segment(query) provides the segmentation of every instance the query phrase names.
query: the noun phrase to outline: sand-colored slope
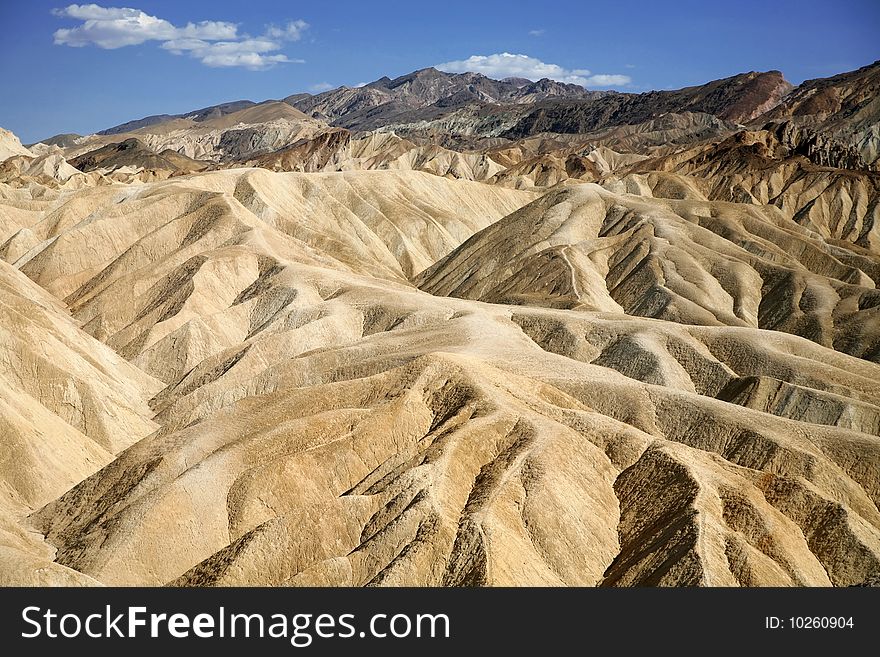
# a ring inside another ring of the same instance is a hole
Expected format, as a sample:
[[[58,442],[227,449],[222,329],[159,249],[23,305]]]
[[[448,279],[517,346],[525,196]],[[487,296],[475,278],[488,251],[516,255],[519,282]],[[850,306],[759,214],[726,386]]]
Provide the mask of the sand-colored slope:
[[[11,157],[22,155],[30,157],[33,153],[23,146],[17,136],[10,131],[0,128],[0,163]]]
[[[880,360],[876,282],[880,281],[880,259],[871,253],[830,244],[772,207],[701,201],[667,199],[650,201],[638,196],[612,193],[596,185],[582,184],[555,190],[478,234],[418,277],[417,285],[432,293],[494,302],[590,309],[658,318],[685,324],[748,326],[785,331],[869,360]]]
[[[6,193],[36,243],[13,258],[18,284],[46,289],[35,294],[52,314],[66,311],[117,354],[68,325],[90,354],[104,354],[114,372],[151,372],[130,394],[150,395],[144,438],[82,473],[27,520],[47,538],[17,548],[21,558],[55,559],[54,568],[82,583],[208,585],[849,585],[880,571],[880,366],[786,332],[760,330],[764,267],[790,270],[798,280],[870,299],[869,255],[836,260],[820,238],[777,211],[733,204],[655,199],[614,193],[595,185],[574,185],[542,196],[414,172],[277,174],[262,170],[228,170],[135,186],[100,186],[29,201],[22,189]],[[636,314],[639,285],[668,299],[665,321]],[[618,289],[610,277],[641,269],[666,278]],[[828,306],[791,303],[821,321]],[[0,572],[18,572],[20,562],[2,557]],[[95,393],[110,401],[126,382]],[[427,273],[417,279],[430,294],[408,279],[426,262]],[[16,401],[27,385],[15,380]],[[51,426],[40,416],[27,426]]]
[[[22,519],[31,512],[113,460],[114,454],[155,430],[146,399],[160,388],[157,382],[78,329],[62,304],[8,265],[0,262],[0,430],[3,457],[0,466],[0,584],[83,584],[90,579],[51,563],[53,551]]]
[[[18,186],[29,183],[54,185],[68,181],[72,177],[81,173],[79,170],[69,164],[58,151],[51,151],[35,157],[21,155],[9,158],[0,165],[0,182],[8,183]]]
[[[587,92],[579,102],[531,102],[577,90],[546,82],[523,86],[431,71],[289,102],[231,104],[164,121],[155,116],[120,127],[130,133],[69,138],[28,151],[8,132],[0,137],[0,584],[313,585],[847,586],[877,579],[880,567],[880,279],[877,173],[867,169],[876,151],[876,102],[859,80],[871,82],[877,66],[835,79],[806,83],[765,117],[785,121],[749,131],[720,118],[748,121],[775,105],[789,87],[778,73],[740,76],[694,89],[638,96]],[[380,131],[356,134],[311,117],[318,115]],[[78,172],[64,159],[87,153],[89,172]]]
[[[285,120],[298,121],[307,120],[309,117],[301,111],[286,103],[279,101],[271,101],[262,103],[234,112],[199,122],[204,126],[220,129],[229,128],[240,124],[249,125],[274,121]]]
[[[525,334],[520,325],[569,324],[571,311],[525,311],[514,320],[504,307],[357,285],[336,274],[326,274],[343,288],[330,300],[303,295],[245,350],[204,364],[155,399],[165,430],[129,449],[110,466],[40,512],[35,519],[59,548],[59,561],[108,583],[258,584],[735,584],[821,585],[859,582],[880,565],[880,491],[874,468],[861,469],[858,458],[876,464],[880,454],[877,436],[753,411],[655,379],[650,383],[614,372],[635,355],[593,363],[548,351]],[[877,412],[877,398],[871,383],[880,368],[782,334],[780,351],[761,349],[761,337],[749,328],[743,330],[738,372],[752,373],[785,365],[784,350],[800,351],[818,369],[837,362],[831,382]],[[707,351],[721,329],[696,329],[696,337],[667,323],[631,319],[629,328],[585,312],[584,334],[647,332],[662,326],[704,354],[704,363],[654,347],[650,352],[667,371],[689,365],[698,381],[717,369],[739,374]],[[268,360],[281,344],[297,344],[313,324],[323,343],[290,359]],[[647,544],[641,528],[658,512],[650,562],[633,556]],[[329,317],[364,316],[345,336],[329,332]],[[683,537],[673,542],[662,532],[682,522]],[[367,322],[367,310],[379,308],[381,322]],[[827,525],[817,535],[812,524],[824,513]],[[684,489],[664,489],[665,477]]]
[[[299,171],[303,172],[377,170],[408,170],[421,171],[444,177],[457,179],[487,181],[503,170],[502,166],[487,154],[478,152],[459,152],[433,144],[417,144],[390,133],[380,132],[354,136],[349,131],[339,128],[334,128],[318,134],[313,138],[300,140],[290,146],[261,156],[249,161],[249,165],[257,166],[274,171]]]
[[[280,258],[405,283],[408,276],[446,254],[467,237],[532,199],[531,194],[417,173],[274,174],[261,170],[235,170],[138,188],[102,187],[88,190],[48,211],[44,219],[18,235],[19,243],[8,246],[7,255],[27,275],[66,302],[85,329],[152,374],[166,381],[224,348],[240,343],[260,325],[251,315],[255,296],[278,272]],[[268,303],[272,308],[298,292],[293,285]]]

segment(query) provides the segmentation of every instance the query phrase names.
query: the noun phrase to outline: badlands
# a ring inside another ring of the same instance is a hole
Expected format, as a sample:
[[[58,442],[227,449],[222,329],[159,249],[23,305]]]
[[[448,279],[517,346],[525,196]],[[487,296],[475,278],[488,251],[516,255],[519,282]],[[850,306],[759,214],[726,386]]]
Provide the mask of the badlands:
[[[425,69],[401,78],[261,103],[241,101],[173,116],[149,117],[91,135],[60,135],[26,147],[9,131],[0,131],[0,579],[2,585],[293,586],[850,586],[877,579],[880,567],[880,63],[794,88],[778,72],[750,73],[675,92],[592,92],[550,81],[503,80]]]

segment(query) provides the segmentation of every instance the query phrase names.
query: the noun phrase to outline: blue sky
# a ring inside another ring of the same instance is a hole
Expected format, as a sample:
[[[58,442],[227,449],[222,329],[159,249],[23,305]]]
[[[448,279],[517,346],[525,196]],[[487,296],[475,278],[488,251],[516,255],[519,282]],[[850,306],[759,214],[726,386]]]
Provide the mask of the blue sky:
[[[235,99],[261,100],[341,85],[353,85],[442,64],[446,70],[475,70],[494,76],[553,77],[594,87],[636,91],[679,88],[746,71],[779,69],[794,83],[858,68],[880,58],[880,0],[768,1],[594,2],[590,0],[517,3],[446,0],[437,3],[405,2],[177,1],[120,0],[85,6],[41,0],[0,1],[0,72],[5,85],[0,107],[0,126],[13,130],[26,143],[64,132],[88,133],[149,114],[180,112]]]

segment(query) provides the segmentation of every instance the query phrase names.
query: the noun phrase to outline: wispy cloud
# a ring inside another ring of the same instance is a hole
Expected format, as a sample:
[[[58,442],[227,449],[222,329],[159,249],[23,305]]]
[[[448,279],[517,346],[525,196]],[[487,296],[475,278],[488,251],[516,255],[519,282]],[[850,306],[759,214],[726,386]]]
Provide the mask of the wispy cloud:
[[[588,69],[567,69],[558,65],[544,62],[536,58],[521,54],[513,54],[505,52],[491,55],[474,55],[464,60],[451,61],[436,65],[437,70],[456,73],[467,72],[475,72],[497,79],[508,77],[518,77],[536,80],[543,78],[589,87],[623,86],[631,83],[631,77],[620,74],[592,74]]]
[[[301,39],[305,31],[310,25],[302,20],[288,22],[285,26],[268,25],[266,32],[266,36],[276,39],[280,39],[288,41],[297,41]]]
[[[632,79],[628,76],[620,74],[596,74],[588,77],[586,86],[599,87],[624,86],[630,84]]]
[[[535,37],[540,37],[544,35],[546,31],[545,29],[533,29],[528,32],[529,35]]]
[[[327,82],[322,82],[311,85],[309,88],[313,93],[319,93],[325,91],[335,88],[334,85]]]
[[[73,27],[55,30],[54,44],[75,47],[95,46],[104,49],[115,49],[154,41],[159,43],[161,48],[176,55],[187,54],[210,67],[242,67],[254,70],[263,70],[280,63],[302,63],[302,59],[292,59],[280,52],[285,42],[298,41],[309,25],[301,19],[282,25],[267,25],[264,35],[257,37],[238,33],[238,24],[222,21],[204,21],[177,26],[166,20],[132,8],[104,7],[94,4],[74,5],[52,10],[54,16],[79,20],[80,24]]]

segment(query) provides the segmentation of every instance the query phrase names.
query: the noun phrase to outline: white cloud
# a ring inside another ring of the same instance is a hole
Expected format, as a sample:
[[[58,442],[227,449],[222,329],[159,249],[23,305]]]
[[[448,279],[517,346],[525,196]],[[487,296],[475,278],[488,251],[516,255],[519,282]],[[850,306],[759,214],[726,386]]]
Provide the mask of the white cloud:
[[[625,75],[617,74],[598,74],[587,77],[589,84],[586,86],[620,86],[625,85],[631,82],[631,78]]]
[[[219,21],[204,21],[194,24],[189,22],[184,28],[176,28],[177,34],[189,38],[200,38],[210,40],[233,39],[238,38],[237,29],[237,25],[232,23]]]
[[[317,93],[329,90],[335,88],[334,85],[327,82],[320,82],[310,86],[310,91]]]
[[[277,39],[283,39],[289,41],[297,41],[301,39],[304,31],[309,27],[309,24],[302,20],[297,20],[286,24],[286,26],[280,27],[273,25],[268,26],[266,32],[266,36]]]
[[[309,24],[301,20],[290,22],[283,26],[268,25],[265,35],[256,38],[239,34],[237,24],[221,21],[205,21],[177,26],[166,20],[132,8],[104,7],[94,4],[74,5],[51,11],[55,16],[80,20],[81,24],[71,28],[58,29],[53,35],[55,44],[74,47],[95,46],[105,49],[114,49],[155,41],[160,42],[160,47],[176,55],[188,54],[209,67],[243,67],[255,70],[262,70],[280,63],[300,63],[304,60],[294,60],[279,52],[286,41],[298,41]]]
[[[83,5],[72,4],[65,8],[52,9],[52,13],[57,16],[66,16],[86,20],[92,19],[97,20],[124,18],[135,13],[141,13],[137,10],[122,8],[107,8],[99,6],[95,4]]]
[[[160,47],[169,51],[176,55],[180,55],[187,51],[193,51],[202,48],[206,48],[212,45],[208,42],[200,39],[188,38],[181,38],[179,39],[175,39],[162,43]]]
[[[199,39],[178,39],[162,43],[160,47],[176,54],[188,53],[209,67],[234,67],[238,66],[253,69],[264,69],[279,63],[303,63],[303,60],[292,60],[283,54],[270,54],[278,49],[278,45],[275,41],[262,37],[254,39],[244,39],[240,41],[224,41],[210,42]]]
[[[622,86],[630,83],[631,79],[625,75],[593,74],[587,69],[566,69],[558,65],[543,62],[539,59],[522,54],[513,54],[505,52],[491,55],[474,55],[465,60],[452,61],[436,65],[437,70],[454,73],[475,72],[497,79],[508,77],[520,77],[535,81],[544,77],[561,82],[581,85],[585,87],[600,86]]]
[[[535,37],[540,37],[544,35],[546,31],[545,29],[533,29],[528,32],[529,35]]]
[[[131,45],[137,45],[149,40],[171,39],[178,35],[176,28],[169,22],[133,9],[117,8],[105,8],[94,5],[71,5],[65,9],[54,10],[55,16],[79,19],[84,21],[81,25],[71,28],[57,30],[54,34],[54,44],[78,47],[93,45],[106,49],[114,49]]]

